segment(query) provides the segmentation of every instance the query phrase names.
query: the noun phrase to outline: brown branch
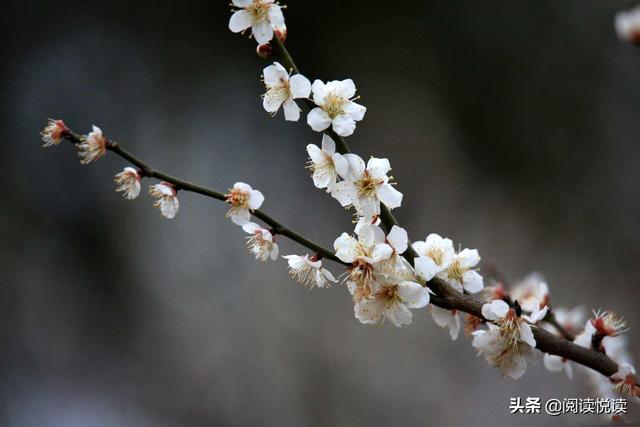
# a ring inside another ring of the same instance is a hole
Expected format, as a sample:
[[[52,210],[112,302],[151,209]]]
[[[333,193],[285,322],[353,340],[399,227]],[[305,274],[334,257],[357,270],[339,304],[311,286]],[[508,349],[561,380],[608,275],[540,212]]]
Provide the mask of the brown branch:
[[[579,346],[568,340],[568,333],[564,338],[556,336],[538,327],[533,327],[533,332],[537,343],[536,348],[543,352],[560,356],[593,369],[608,377],[612,375],[618,371],[618,365],[607,356],[599,352]],[[481,312],[483,301],[474,296],[458,292],[452,288],[445,282],[437,277],[426,284],[437,295],[431,299],[431,303],[447,309],[453,309],[465,312],[484,319]],[[275,46],[274,53],[280,57],[285,66],[299,74],[299,70],[285,46],[278,38],[274,37],[273,42]],[[398,221],[387,207],[383,203],[380,217],[382,224],[388,233],[393,225],[398,225]],[[326,130],[335,141],[338,151],[342,153],[350,152],[349,146],[343,138],[335,134],[330,128]],[[414,251],[409,241],[409,247],[402,255],[412,266],[418,254]],[[312,100],[307,100],[307,105],[311,108],[316,107]],[[559,328],[561,334],[563,329]]]

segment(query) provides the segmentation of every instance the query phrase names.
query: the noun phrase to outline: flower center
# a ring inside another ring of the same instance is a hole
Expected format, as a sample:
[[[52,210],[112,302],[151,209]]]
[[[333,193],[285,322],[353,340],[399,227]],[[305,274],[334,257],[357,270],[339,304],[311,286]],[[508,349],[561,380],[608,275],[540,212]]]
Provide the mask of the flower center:
[[[500,333],[505,339],[508,347],[513,349],[517,348],[520,334],[519,327],[519,320],[514,309],[511,308],[507,314],[503,319],[497,321],[499,327]]]
[[[464,267],[460,264],[460,261],[456,259],[449,268],[447,272],[448,278],[455,280],[462,284],[463,278],[464,273],[468,271],[468,268]]]
[[[437,265],[441,265],[443,263],[444,257],[444,251],[440,248],[434,247],[430,247],[427,251],[426,255],[432,259]]]
[[[366,170],[363,177],[357,181],[356,185],[357,185],[358,198],[361,200],[372,198],[375,196],[377,187],[383,184],[383,180],[374,178],[369,175]]]
[[[337,95],[333,92],[331,92],[325,96],[325,102],[323,108],[324,110],[329,116],[332,119],[344,113],[343,107],[347,100],[343,97]]]
[[[268,10],[271,5],[267,3],[263,3],[259,0],[254,0],[253,4],[252,4],[245,9],[249,12],[251,16],[252,22],[257,23],[262,22],[268,18]]]
[[[391,285],[393,286],[384,287],[375,295],[383,301],[388,305],[393,305],[399,302],[401,298],[398,292],[398,285]]]
[[[235,208],[244,208],[248,207],[249,193],[240,189],[230,189],[230,193],[226,195],[227,200],[226,201],[231,204]]]

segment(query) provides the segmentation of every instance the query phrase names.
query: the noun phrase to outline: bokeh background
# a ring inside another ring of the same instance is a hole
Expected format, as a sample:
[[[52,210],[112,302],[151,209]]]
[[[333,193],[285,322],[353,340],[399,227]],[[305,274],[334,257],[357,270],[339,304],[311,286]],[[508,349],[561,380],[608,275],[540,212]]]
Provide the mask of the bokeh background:
[[[82,168],[71,145],[43,150],[38,135],[47,117],[62,118],[78,132],[88,132],[92,123],[161,170],[223,190],[239,179],[253,184],[267,195],[264,210],[329,247],[340,232],[352,230],[351,218],[328,195],[314,189],[305,166],[305,145],[321,140],[305,123],[291,124],[263,112],[259,96],[263,91],[259,76],[266,63],[254,54],[255,42],[228,31],[229,6],[223,1],[62,1],[9,1],[0,15],[3,51],[0,173],[4,184],[0,213],[1,426],[408,425],[518,425],[597,424],[598,419],[508,415],[509,396],[588,397],[584,382],[547,372],[539,362],[519,382],[508,382],[476,355],[465,336],[452,343],[425,310],[415,313],[412,327],[367,327],[356,322],[348,293],[342,286],[309,292],[288,278],[285,262],[258,263],[247,254],[244,232],[224,218],[225,205],[191,194],[180,194],[181,209],[174,221],[162,218],[146,194],[129,203],[113,192],[112,176],[126,164],[112,156]],[[396,215],[415,240],[435,231],[482,253],[486,270],[494,266],[511,281],[537,269],[547,275],[554,305],[612,309],[625,314],[631,326],[631,350],[637,355],[640,213],[640,51],[615,39],[612,16],[626,4],[612,0],[514,1],[301,2],[291,0],[285,13],[289,29],[288,47],[304,74],[313,79],[354,78],[368,111],[349,143],[362,156],[389,157],[405,203]],[[281,239],[282,253],[302,253],[296,244]]]

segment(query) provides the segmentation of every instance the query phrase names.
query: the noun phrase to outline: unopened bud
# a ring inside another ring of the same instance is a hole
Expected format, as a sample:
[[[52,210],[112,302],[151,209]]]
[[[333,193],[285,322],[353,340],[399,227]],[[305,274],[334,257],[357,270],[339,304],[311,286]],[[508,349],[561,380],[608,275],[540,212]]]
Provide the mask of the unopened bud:
[[[265,59],[271,57],[273,53],[273,49],[269,43],[265,43],[257,46],[256,52],[258,56]]]

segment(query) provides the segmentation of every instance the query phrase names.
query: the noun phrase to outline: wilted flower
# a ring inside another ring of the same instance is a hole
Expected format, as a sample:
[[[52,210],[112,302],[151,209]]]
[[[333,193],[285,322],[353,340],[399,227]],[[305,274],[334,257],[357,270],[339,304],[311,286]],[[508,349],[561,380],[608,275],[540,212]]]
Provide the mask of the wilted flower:
[[[354,102],[353,101],[356,91],[354,82],[350,79],[339,81],[331,81],[326,84],[319,80],[315,80],[312,86],[313,96],[313,100],[317,107],[312,109],[307,116],[307,121],[313,130],[318,131],[323,131],[331,125],[334,132],[341,136],[350,136],[354,132],[356,125],[356,121],[361,121],[366,111],[365,107]]]
[[[251,27],[253,37],[260,45],[269,42],[273,37],[275,28],[286,28],[281,8],[274,0],[232,0],[232,6],[238,8],[231,17],[229,23],[229,29],[235,33],[242,32]]]
[[[366,165],[360,157],[354,154],[345,154],[344,158],[348,161],[349,169],[345,181],[340,182],[335,185],[332,195],[343,207],[354,206],[358,214],[366,218],[372,218],[380,215],[380,202],[384,203],[390,210],[401,205],[403,195],[390,184],[387,174],[391,169],[388,159],[370,158]]]
[[[42,140],[46,143],[42,146],[47,147],[54,145],[58,145],[64,137],[70,133],[70,129],[64,124],[63,120],[59,120],[49,119],[47,125],[41,133]]]
[[[93,130],[81,143],[77,144],[79,151],[78,153],[81,158],[81,164],[85,165],[100,158],[106,153],[107,139],[103,135],[101,129],[94,125]]]
[[[518,316],[515,309],[509,307],[507,303],[501,300],[495,300],[490,303],[484,304],[482,308],[482,313],[485,318],[495,323],[487,323],[489,330],[477,330],[473,333],[474,337],[472,344],[485,358],[489,364],[498,368],[503,375],[507,375],[513,379],[518,379],[525,373],[528,362],[532,355],[532,350],[536,344],[531,327],[525,320],[530,320],[534,323],[546,314],[546,308],[535,314],[531,320]]]
[[[452,340],[456,340],[459,334],[460,326],[460,320],[456,310],[449,310],[445,309],[435,306],[431,306],[431,313],[434,320],[437,325],[448,330]]]
[[[354,308],[355,316],[361,323],[368,324],[374,324],[381,323],[386,319],[398,327],[412,323],[412,314],[410,310],[425,307],[429,301],[429,295],[427,290],[418,283],[407,281],[397,281],[390,279],[380,282],[375,291],[369,298],[362,299],[355,304]]]
[[[226,196],[226,202],[232,205],[226,215],[226,216],[231,218],[234,223],[239,225],[243,225],[249,222],[251,215],[251,211],[260,208],[264,200],[264,196],[260,191],[252,189],[251,185],[241,182],[237,182],[229,192]]]
[[[275,115],[281,106],[283,107],[285,119],[289,121],[298,121],[300,114],[300,109],[293,99],[302,98],[307,98],[311,91],[311,85],[308,79],[301,74],[297,74],[290,76],[286,69],[278,62],[275,62],[263,70],[263,77],[267,90],[263,97],[263,107],[268,112]]]
[[[311,288],[315,287],[322,288],[330,286],[330,282],[336,283],[336,280],[330,271],[322,267],[322,261],[316,256],[312,256],[306,255],[302,256],[294,255],[283,256],[288,262],[290,274],[300,283]]]
[[[275,242],[272,233],[268,230],[261,227],[257,224],[251,222],[247,222],[241,228],[252,236],[248,238],[247,245],[250,251],[258,261],[265,261],[269,259],[276,260],[278,256],[279,250],[278,246]]]
[[[179,202],[177,196],[177,192],[173,184],[166,182],[163,182],[149,187],[149,193],[152,197],[157,198],[156,202],[154,204],[155,207],[159,208],[163,216],[170,219],[174,218],[179,209]]]
[[[125,167],[123,171],[115,175],[116,191],[119,192],[123,192],[123,196],[128,200],[132,200],[138,197],[141,189],[141,178],[137,170],[132,167]]]
[[[316,188],[327,188],[328,192],[332,191],[337,182],[338,176],[345,177],[349,168],[347,160],[340,154],[335,151],[335,142],[327,135],[323,134],[322,143],[322,148],[310,143],[306,148],[310,159],[308,163],[308,167],[312,173],[313,182]]]
[[[511,295],[511,299],[518,302],[523,310],[529,312],[536,311],[549,304],[549,291],[548,286],[543,276],[539,273],[531,273],[520,282],[513,287],[510,294]]]

